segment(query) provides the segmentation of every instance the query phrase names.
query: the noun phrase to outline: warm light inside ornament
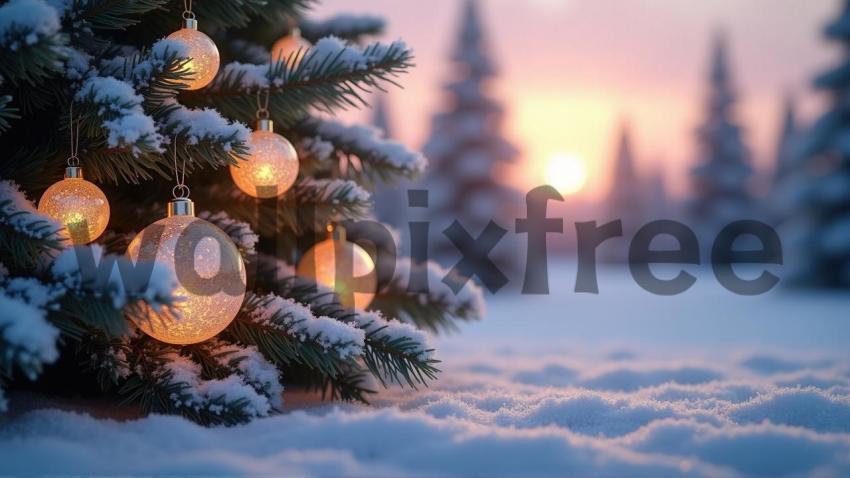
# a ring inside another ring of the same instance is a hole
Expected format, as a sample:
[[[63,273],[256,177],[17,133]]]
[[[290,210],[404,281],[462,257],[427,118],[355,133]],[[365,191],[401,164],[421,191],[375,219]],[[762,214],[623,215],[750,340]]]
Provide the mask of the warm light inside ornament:
[[[239,189],[251,196],[257,198],[269,198],[281,195],[291,188],[297,177],[299,169],[299,163],[297,153],[293,146],[287,139],[273,132],[273,122],[265,117],[258,120],[256,130],[252,132],[248,140],[249,151],[246,160],[237,160],[238,165],[231,165],[230,170],[232,178]]]
[[[148,226],[132,240],[127,249],[127,255],[132,259],[157,260],[155,267],[171,267],[176,273],[179,285],[176,291],[178,317],[150,310],[150,319],[136,324],[147,334],[161,341],[173,344],[192,344],[212,338],[226,328],[240,310],[246,291],[246,274],[243,260],[237,248],[228,235],[211,223],[194,216],[194,205],[190,199],[178,198],[169,203],[168,216]]]
[[[51,218],[65,226],[63,231],[73,244],[85,244],[93,241],[105,231],[110,217],[110,208],[107,198],[99,187],[83,178],[82,168],[78,166],[68,166],[66,170],[64,179],[52,185],[44,192],[39,201],[38,206],[39,213]]]
[[[304,254],[298,264],[297,271],[298,276],[311,279],[317,283],[333,289],[338,295],[342,305],[349,308],[366,309],[373,300],[377,287],[377,273],[375,264],[372,257],[359,245],[346,241],[345,232],[341,227],[334,228],[329,226],[331,237],[316,244]]]
[[[312,46],[310,42],[305,39],[301,36],[300,29],[295,28],[288,34],[277,40],[273,45],[271,51],[272,61],[287,61],[291,55],[297,54],[300,50],[302,57],[305,51]]]
[[[186,55],[190,60],[185,67],[193,74],[187,82],[189,90],[196,90],[207,86],[214,78],[219,70],[220,62],[220,56],[216,45],[208,36],[197,29],[197,22],[191,12],[184,12],[184,21],[183,28],[169,35],[167,39],[178,41],[186,46]]]

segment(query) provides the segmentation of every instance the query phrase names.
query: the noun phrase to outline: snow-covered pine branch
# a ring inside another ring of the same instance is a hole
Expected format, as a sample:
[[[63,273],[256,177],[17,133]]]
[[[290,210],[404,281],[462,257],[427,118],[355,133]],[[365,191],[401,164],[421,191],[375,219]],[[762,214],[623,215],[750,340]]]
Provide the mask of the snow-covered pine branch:
[[[100,74],[104,76],[111,76],[131,83],[145,99],[147,105],[155,106],[173,97],[186,88],[186,83],[192,72],[187,68],[188,54],[185,44],[173,40],[163,39],[154,43],[152,47],[143,53],[138,52],[125,56],[118,56],[108,59],[102,60],[100,66]]]
[[[433,349],[429,347],[427,334],[408,323],[387,320],[377,311],[357,311],[353,314],[344,316],[352,318],[355,324],[366,332],[366,348],[363,361],[375,377],[385,384],[387,382],[401,384],[406,383],[413,388],[418,384],[427,384],[427,381],[435,379],[439,370],[434,366],[438,361],[432,357]]]
[[[39,214],[34,206],[26,197],[17,184],[11,181],[0,181],[0,248],[4,253],[5,264],[14,271],[30,274],[40,266],[46,256],[59,250],[63,244],[59,234],[61,225],[51,219]]]
[[[259,88],[270,90],[270,108],[273,119],[282,126],[290,126],[303,119],[312,108],[331,113],[335,110],[368,105],[363,94],[376,89],[383,89],[385,84],[395,84],[393,79],[412,65],[412,52],[401,40],[389,44],[373,43],[362,49],[334,37],[327,37],[319,41],[299,58],[291,58],[288,64],[284,62],[260,65],[246,64],[236,62],[225,65],[209,90],[209,96],[197,100],[215,100],[225,114],[235,117],[253,117],[256,107],[255,101],[251,94]]]
[[[61,31],[60,15],[57,10],[43,0],[11,0],[0,7],[0,77],[7,79],[12,85],[17,86],[26,83],[33,86],[50,77],[61,73],[62,50],[67,42],[67,37]]]
[[[434,332],[442,330],[454,330],[454,320],[476,320],[484,317],[485,307],[483,289],[470,279],[456,294],[443,280],[460,282],[463,280],[431,260],[423,264],[413,264],[409,258],[398,258],[393,278],[382,292],[372,303],[372,308],[379,310],[388,316],[396,317],[406,322],[412,323],[421,328]],[[407,292],[411,273],[427,276],[428,292]]]
[[[423,173],[427,167],[427,159],[419,152],[411,149],[397,141],[384,138],[383,132],[377,128],[365,125],[346,125],[338,121],[326,119],[311,119],[297,125],[298,132],[309,139],[305,146],[315,148],[329,143],[342,156],[354,156],[359,160],[359,164],[347,169],[347,173],[355,177],[373,181],[380,180],[386,182],[400,177],[412,179]],[[317,156],[313,159],[319,161],[324,158],[335,159],[335,155]],[[321,154],[327,151],[325,147],[317,150]],[[335,168],[336,165],[330,164],[325,168]]]
[[[259,236],[252,230],[250,224],[231,218],[226,212],[222,211],[215,213],[208,211],[203,211],[198,214],[199,218],[206,220],[214,224],[227,234],[234,242],[244,257],[256,254],[255,246],[259,240]]]
[[[56,319],[67,322],[68,330],[73,331],[75,325],[83,324],[94,327],[109,336],[125,335],[129,331],[125,315],[137,320],[149,320],[150,308],[159,313],[172,314],[175,301],[173,294],[178,284],[175,272],[162,264],[139,261],[134,264],[131,259],[123,255],[104,254],[102,246],[94,244],[88,246],[77,246],[63,250],[52,263],[51,272],[53,278],[65,288],[60,307],[54,315]]]
[[[357,42],[364,36],[380,35],[385,30],[386,22],[382,17],[373,15],[358,15],[343,13],[322,20],[302,19],[299,24],[302,36],[308,40],[314,43],[325,37],[332,36],[348,41]]]
[[[0,376],[11,376],[16,369],[33,381],[41,372],[44,365],[54,362],[59,356],[57,345],[59,331],[47,319],[48,310],[55,307],[55,302],[59,294],[55,288],[43,284],[32,278],[8,277],[5,268],[0,263],[0,320]]]
[[[351,325],[326,317],[316,317],[310,309],[292,300],[271,294],[263,296],[248,296],[241,312],[225,332],[224,338],[232,342],[250,346],[256,346],[263,355],[278,366],[300,364],[328,376],[335,376],[347,366],[353,364],[363,353],[365,335],[363,331]]]
[[[106,136],[106,143],[109,148],[120,148],[130,151],[135,157],[145,153],[161,153],[165,151],[163,145],[166,139],[158,132],[154,119],[147,115],[142,107],[143,97],[138,95],[131,84],[112,77],[95,76],[86,80],[75,96],[76,101],[89,109],[88,114],[78,113],[83,118],[97,119],[101,124]]]
[[[242,123],[225,118],[216,110],[212,108],[189,108],[173,102],[168,104],[162,115],[163,131],[173,136],[176,135],[180,138],[179,143],[191,147],[191,152],[186,159],[190,161],[198,157],[204,159],[210,166],[215,167],[229,164],[235,161],[231,154],[247,154],[247,141],[250,133],[247,127]]]
[[[263,356],[255,346],[241,346],[233,344],[215,343],[213,350],[216,359],[220,365],[233,370],[241,377],[244,383],[252,387],[260,394],[268,399],[272,411],[283,411],[283,387],[280,382],[281,374],[277,367]]]

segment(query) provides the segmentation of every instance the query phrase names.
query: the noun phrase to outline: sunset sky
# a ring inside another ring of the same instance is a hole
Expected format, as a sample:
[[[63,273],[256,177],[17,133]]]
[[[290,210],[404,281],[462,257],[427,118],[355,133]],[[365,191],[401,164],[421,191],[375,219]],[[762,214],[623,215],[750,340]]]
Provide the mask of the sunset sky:
[[[704,1],[662,0],[479,0],[492,54],[502,71],[494,90],[507,107],[506,134],[523,152],[514,184],[523,189],[542,183],[551,158],[570,154],[588,163],[589,183],[578,194],[597,199],[609,189],[608,173],[619,123],[630,123],[639,168],[643,173],[663,164],[669,189],[678,195],[687,195],[687,172],[694,160],[692,131],[701,117],[712,34],[721,27],[729,38],[732,73],[740,95],[738,116],[747,129],[746,137],[759,168],[771,167],[783,95],[790,92],[796,97],[802,119],[811,119],[822,109],[822,97],[810,89],[811,78],[834,60],[838,49],[821,39],[821,29],[841,5],[837,0],[720,0]],[[451,72],[447,58],[455,41],[461,0],[400,1],[396,0],[326,0],[313,13],[319,18],[338,12],[383,14],[390,23],[385,40],[403,39],[415,49],[417,68],[401,79],[406,89],[390,94],[390,114],[398,138],[419,148],[429,132],[430,115],[441,107],[441,85]]]

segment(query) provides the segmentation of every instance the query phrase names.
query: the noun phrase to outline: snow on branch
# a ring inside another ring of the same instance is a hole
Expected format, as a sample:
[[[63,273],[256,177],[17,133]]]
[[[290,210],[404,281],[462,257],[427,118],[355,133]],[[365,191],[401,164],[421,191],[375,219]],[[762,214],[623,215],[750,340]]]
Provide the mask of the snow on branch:
[[[16,271],[31,273],[40,266],[49,255],[59,250],[63,245],[63,241],[60,235],[61,225],[48,217],[40,215],[33,204],[29,201],[16,183],[7,180],[0,182],[0,250],[2,259],[6,265]]]
[[[347,125],[334,120],[311,119],[307,121],[299,128],[308,135],[314,134],[317,138],[313,141],[324,141],[329,142],[337,149],[346,154],[354,155],[366,164],[362,169],[364,174],[387,176],[388,171],[391,174],[412,178],[424,172],[428,164],[427,160],[420,152],[409,149],[402,143],[384,138],[383,132],[379,129],[371,126],[361,125]]]
[[[159,134],[153,119],[146,115],[142,107],[143,97],[137,94],[131,84],[112,77],[95,76],[87,79],[74,98],[78,101],[94,107],[94,112],[102,121],[102,125],[107,133],[107,143],[110,148],[127,148],[135,155],[152,152],[163,152],[163,137]]]
[[[378,35],[383,32],[386,25],[385,21],[382,17],[373,15],[356,15],[343,13],[323,20],[302,19],[299,26],[302,34],[307,39],[315,42],[324,37],[333,36],[351,41],[355,41],[360,37],[364,35]]]
[[[123,255],[104,254],[103,247],[98,244],[87,245],[64,249],[54,260],[51,270],[52,276],[69,291],[93,293],[96,297],[108,298],[115,309],[120,309],[139,300],[143,301],[158,311],[175,303],[173,293],[178,284],[175,271],[159,262],[139,261],[134,264],[131,259]]]
[[[379,311],[358,311],[352,317],[355,324],[366,332],[369,339],[393,343],[403,343],[406,353],[422,360],[427,360],[433,358],[433,350],[429,345],[429,338],[428,334],[407,323],[385,319]]]
[[[253,231],[248,223],[236,220],[230,217],[226,212],[222,211],[215,213],[208,211],[203,211],[198,214],[198,217],[214,224],[225,232],[235,243],[243,255],[254,255],[256,252],[255,247],[259,240],[259,236]]]
[[[11,0],[0,8],[0,47],[8,48],[15,52],[25,46],[31,46],[37,44],[42,38],[54,36],[58,33],[61,27],[59,14],[55,9],[42,0]]]
[[[362,355],[365,338],[364,331],[357,328],[350,324],[341,322],[328,317],[315,317],[309,308],[291,299],[270,294],[259,299],[261,304],[249,315],[254,322],[265,325],[295,336],[302,342],[309,341],[316,343],[325,351],[335,353],[339,358],[344,360]]]
[[[272,405],[267,397],[259,393],[251,386],[245,383],[240,375],[231,375],[223,379],[203,380],[200,366],[189,358],[175,353],[171,353],[164,356],[165,362],[162,367],[168,372],[166,376],[170,384],[181,386],[178,393],[172,393],[169,397],[172,401],[174,406],[179,409],[185,408],[195,412],[207,412],[216,415],[226,412],[229,407],[238,408],[240,413],[246,415],[250,418],[268,416],[272,410]]]
[[[224,151],[231,151],[236,143],[246,143],[249,136],[249,130],[245,125],[237,121],[228,120],[213,108],[192,109],[179,105],[174,105],[167,114],[165,122],[166,127],[169,131],[185,136],[188,145],[197,145],[203,142],[221,144]]]
[[[218,344],[214,351],[216,359],[220,365],[233,369],[240,375],[245,383],[253,388],[259,393],[267,397],[273,410],[278,411],[283,410],[283,399],[282,394],[284,389],[280,382],[280,371],[260,353],[256,346],[241,346],[233,344]]]
[[[162,39],[154,43],[151,48],[143,53],[137,52],[128,56],[118,56],[101,61],[101,75],[110,76],[131,82],[136,88],[153,90],[166,96],[173,96],[180,90],[185,88],[185,82],[192,73],[186,66],[188,62],[188,50],[185,44],[174,40]]]
[[[58,357],[57,341],[59,337],[59,331],[46,320],[46,302],[32,297],[27,301],[28,294],[37,293],[39,297],[47,298],[47,292],[41,293],[44,287],[34,282],[0,285],[0,374],[10,375],[15,367],[31,380],[35,379],[42,370],[43,365],[54,362]],[[24,291],[19,287],[24,285],[35,288],[32,291]]]

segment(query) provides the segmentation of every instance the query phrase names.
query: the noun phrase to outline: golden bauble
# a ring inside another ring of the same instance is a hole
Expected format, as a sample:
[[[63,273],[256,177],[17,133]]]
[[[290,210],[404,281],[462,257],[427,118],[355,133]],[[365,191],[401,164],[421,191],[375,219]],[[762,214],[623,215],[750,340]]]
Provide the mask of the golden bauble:
[[[377,274],[374,261],[368,253],[358,245],[344,240],[334,239],[328,239],[318,243],[306,252],[299,262],[296,275],[311,279],[317,283],[333,289],[338,295],[343,306],[350,308],[365,310],[374,298],[377,287]],[[344,275],[348,270],[351,277],[337,277],[337,269]]]
[[[187,82],[188,90],[196,90],[205,87],[214,79],[218,72],[220,64],[220,56],[216,45],[207,35],[194,28],[183,28],[169,35],[167,39],[181,42],[187,47],[186,55],[190,60],[185,67],[194,74]]]
[[[246,273],[241,255],[229,236],[213,224],[190,215],[166,217],[148,226],[132,240],[127,249],[127,255],[135,261],[139,259],[155,259],[158,263],[154,266],[173,268],[177,275],[178,286],[174,293],[178,313],[176,318],[150,310],[150,319],[136,324],[147,334],[161,341],[173,344],[191,344],[213,338],[228,326],[240,310],[246,291]]]
[[[50,186],[43,194],[38,204],[39,213],[52,218],[64,226],[63,234],[66,234],[73,244],[85,244],[93,241],[105,231],[110,217],[110,208],[107,198],[98,186],[84,179],[80,177],[68,177]]]
[[[282,37],[273,44],[271,51],[272,61],[282,61],[286,62],[290,56],[299,52],[302,57],[306,50],[312,46],[311,43],[302,37],[299,30],[296,30],[291,33]]]
[[[257,198],[269,198],[278,196],[286,192],[293,184],[297,177],[299,169],[299,163],[296,150],[288,140],[270,130],[258,130],[252,132],[248,140],[249,153],[246,160],[237,160],[238,165],[230,165],[230,171],[233,179],[238,188],[250,196]]]

